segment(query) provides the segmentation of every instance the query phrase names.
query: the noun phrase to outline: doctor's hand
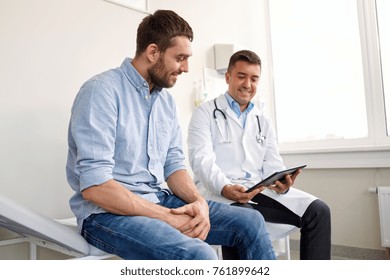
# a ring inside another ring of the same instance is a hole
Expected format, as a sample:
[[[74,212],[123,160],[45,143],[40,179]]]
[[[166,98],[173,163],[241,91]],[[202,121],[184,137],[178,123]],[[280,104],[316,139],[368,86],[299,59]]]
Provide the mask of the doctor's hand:
[[[247,188],[241,185],[233,185],[229,184],[224,186],[221,192],[221,193],[225,198],[241,203],[246,203],[249,201],[256,195],[265,189],[265,186],[248,193],[244,192],[248,189]]]
[[[269,185],[268,188],[280,194],[282,194],[287,193],[290,187],[294,184],[296,177],[300,174],[301,170],[302,169],[300,169],[293,173],[293,175],[287,175],[285,176],[285,180],[282,181],[284,182],[278,181],[276,181],[274,185]]]

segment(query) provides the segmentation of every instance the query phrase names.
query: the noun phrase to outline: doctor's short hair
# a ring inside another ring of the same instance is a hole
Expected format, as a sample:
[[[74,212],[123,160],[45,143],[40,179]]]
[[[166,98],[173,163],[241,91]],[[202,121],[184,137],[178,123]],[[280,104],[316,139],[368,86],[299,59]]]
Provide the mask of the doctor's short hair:
[[[238,61],[245,61],[251,64],[259,65],[261,70],[261,60],[257,54],[252,51],[248,50],[242,50],[235,52],[230,58],[227,70],[229,73]]]
[[[160,51],[163,52],[174,44],[174,38],[178,36],[186,36],[192,43],[194,35],[191,26],[181,17],[173,11],[169,10],[158,10],[155,12],[145,17],[139,25],[137,30],[136,47],[136,55],[139,55],[146,50],[149,45],[153,43],[157,45]]]

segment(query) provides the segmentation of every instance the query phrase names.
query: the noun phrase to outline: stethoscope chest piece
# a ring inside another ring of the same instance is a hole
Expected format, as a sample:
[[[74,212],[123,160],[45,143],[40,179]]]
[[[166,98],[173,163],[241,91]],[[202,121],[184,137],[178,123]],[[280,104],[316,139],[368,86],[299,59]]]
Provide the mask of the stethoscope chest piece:
[[[256,115],[258,127],[258,133],[256,134],[256,138],[257,142],[263,145],[266,139],[266,138],[265,134],[264,136],[261,129],[260,120],[258,115]]]
[[[261,132],[256,134],[256,139],[258,143],[263,144],[266,138]]]

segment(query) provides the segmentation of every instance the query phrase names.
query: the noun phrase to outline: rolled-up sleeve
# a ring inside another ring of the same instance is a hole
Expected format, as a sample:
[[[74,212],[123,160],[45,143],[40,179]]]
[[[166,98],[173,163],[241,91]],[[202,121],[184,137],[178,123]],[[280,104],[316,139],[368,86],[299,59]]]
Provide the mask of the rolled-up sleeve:
[[[164,165],[164,176],[165,180],[176,171],[186,169],[186,167],[184,163],[185,157],[183,150],[182,134],[181,129],[179,123],[177,111],[175,104],[172,99],[173,104],[170,104],[171,108],[170,112],[172,113],[172,120],[170,121],[172,125],[170,135],[171,137],[166,139],[167,142],[169,140],[167,153],[166,158]]]
[[[80,91],[73,106],[70,127],[70,132],[72,140],[77,148],[77,154],[74,173],[79,178],[81,191],[91,186],[101,184],[113,178],[114,157],[115,145],[115,138],[117,118],[115,99],[103,82],[95,81],[90,81],[83,86]]]

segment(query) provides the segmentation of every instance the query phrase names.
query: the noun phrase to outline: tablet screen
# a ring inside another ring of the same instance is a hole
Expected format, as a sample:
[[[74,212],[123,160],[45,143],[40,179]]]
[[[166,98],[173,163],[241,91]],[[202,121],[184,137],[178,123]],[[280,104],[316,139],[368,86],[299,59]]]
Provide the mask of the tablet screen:
[[[266,186],[274,184],[278,180],[282,182],[285,178],[286,175],[290,174],[290,175],[294,174],[297,170],[305,168],[308,165],[303,165],[291,168],[290,168],[280,171],[274,173],[260,182],[256,184],[245,192],[250,192],[261,186]]]

